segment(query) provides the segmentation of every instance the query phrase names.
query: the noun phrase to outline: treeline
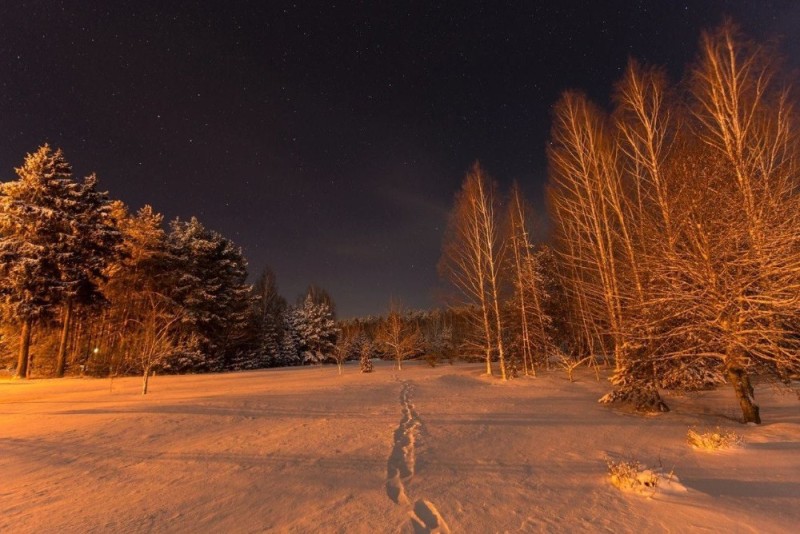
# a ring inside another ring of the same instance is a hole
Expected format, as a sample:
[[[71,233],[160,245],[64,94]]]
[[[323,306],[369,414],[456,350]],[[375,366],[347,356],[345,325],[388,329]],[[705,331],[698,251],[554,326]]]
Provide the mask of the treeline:
[[[471,327],[469,320],[471,312],[467,309],[405,310],[399,303],[391,303],[386,315],[350,319],[338,322],[340,332],[337,350],[347,351],[347,359],[357,359],[366,353],[372,358],[395,360],[399,369],[406,358],[424,357],[432,367],[441,362],[452,362],[456,360],[471,360],[476,356],[463,341],[469,338]]]
[[[534,364],[549,353],[579,361],[597,356],[614,363],[613,391],[602,400],[630,402],[642,410],[667,410],[657,388],[692,390],[728,382],[736,393],[746,422],[761,422],[751,379],[756,374],[786,382],[800,373],[800,156],[795,93],[781,76],[776,51],[744,39],[730,22],[702,36],[699,56],[680,85],[670,85],[663,70],[631,61],[616,88],[610,113],[577,91],[566,92],[554,107],[552,132],[548,148],[550,216],[554,227],[554,269],[543,269],[545,257],[533,250],[523,223],[527,214],[516,187],[502,204],[494,185],[477,163],[468,174],[454,205],[443,257],[443,269],[476,311],[472,319],[483,343],[488,373],[495,357],[505,378],[513,348]],[[542,313],[553,296],[547,289],[548,273],[555,275],[559,304],[552,314]]]
[[[176,219],[165,228],[163,217],[147,206],[134,213],[98,189],[95,175],[77,181],[62,152],[45,145],[26,157],[14,180],[0,184],[0,294],[2,298],[2,353],[8,367],[14,366],[16,377],[59,376],[66,374],[113,375],[140,372],[146,376],[156,368],[177,372],[217,371],[315,362],[327,357],[337,338],[331,298],[324,290],[312,286],[296,306],[289,306],[277,291],[274,275],[267,269],[253,286],[247,284],[247,264],[240,248],[220,234],[204,227],[195,217],[187,221]]]

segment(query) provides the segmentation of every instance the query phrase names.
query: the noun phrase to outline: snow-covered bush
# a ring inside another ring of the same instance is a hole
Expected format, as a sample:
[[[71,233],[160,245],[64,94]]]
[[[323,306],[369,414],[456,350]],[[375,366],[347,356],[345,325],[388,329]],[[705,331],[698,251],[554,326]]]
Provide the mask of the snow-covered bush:
[[[371,360],[369,352],[365,351],[361,353],[360,360],[360,371],[363,373],[369,373],[373,371],[373,364]]]
[[[655,493],[660,478],[659,474],[656,470],[645,467],[636,460],[608,460],[607,463],[611,484],[621,490],[651,496]]]
[[[718,427],[716,429],[700,432],[690,428],[687,434],[687,440],[688,444],[697,449],[713,451],[735,447],[743,443],[742,437],[734,431],[728,430],[723,430]]]

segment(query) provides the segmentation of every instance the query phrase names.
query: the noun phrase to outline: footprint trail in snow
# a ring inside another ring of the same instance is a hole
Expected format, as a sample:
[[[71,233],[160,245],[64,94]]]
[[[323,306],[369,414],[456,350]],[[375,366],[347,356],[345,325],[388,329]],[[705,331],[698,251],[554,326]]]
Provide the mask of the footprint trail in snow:
[[[415,534],[429,533],[450,533],[450,530],[434,505],[429,500],[419,499],[412,503],[409,497],[407,487],[415,473],[416,440],[422,424],[411,400],[414,385],[408,381],[403,381],[400,393],[400,400],[402,415],[400,423],[394,433],[394,444],[387,463],[387,471],[386,492],[388,497],[397,504],[408,508],[411,524]]]

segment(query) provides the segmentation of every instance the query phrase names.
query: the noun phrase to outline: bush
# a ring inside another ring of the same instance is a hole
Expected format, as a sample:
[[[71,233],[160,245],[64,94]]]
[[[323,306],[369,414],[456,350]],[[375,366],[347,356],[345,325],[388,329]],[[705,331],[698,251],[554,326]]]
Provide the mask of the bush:
[[[614,486],[623,491],[627,491],[651,496],[655,493],[659,480],[659,475],[655,470],[643,467],[639,462],[634,460],[626,461],[622,460],[618,461],[608,460],[607,463],[611,482]]]
[[[373,370],[373,364],[371,360],[370,356],[368,352],[362,352],[360,359],[360,371],[363,373],[371,373]]]
[[[743,443],[743,439],[736,432],[728,430],[723,430],[718,427],[714,430],[707,430],[702,433],[690,428],[687,434],[687,440],[688,444],[697,449],[713,451],[735,447]]]

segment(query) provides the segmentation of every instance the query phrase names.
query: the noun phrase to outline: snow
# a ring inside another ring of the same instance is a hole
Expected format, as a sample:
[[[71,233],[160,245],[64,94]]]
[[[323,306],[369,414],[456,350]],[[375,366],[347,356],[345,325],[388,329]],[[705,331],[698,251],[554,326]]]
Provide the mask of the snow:
[[[482,364],[433,367],[410,361],[398,372],[387,362],[376,362],[374,373],[359,374],[357,362],[348,362],[341,377],[334,366],[277,369],[236,373],[154,377],[149,395],[140,396],[140,378],[0,381],[1,532],[256,532],[397,532],[638,531],[791,532],[800,522],[800,407],[796,397],[760,384],[756,392],[766,424],[751,427],[734,423],[738,406],[728,388],[681,397],[665,396],[673,411],[648,418],[596,403],[609,384],[595,381],[592,372],[577,371],[574,384],[560,371],[503,383],[481,375]],[[607,461],[634,460],[675,479],[648,496],[622,492],[610,484]],[[733,429],[744,438],[744,446],[718,454],[693,450],[685,441],[689,427]]]

